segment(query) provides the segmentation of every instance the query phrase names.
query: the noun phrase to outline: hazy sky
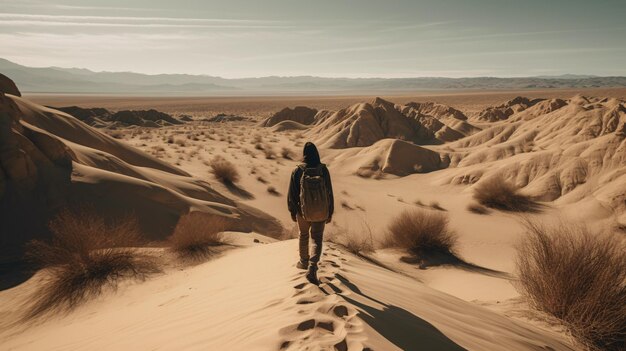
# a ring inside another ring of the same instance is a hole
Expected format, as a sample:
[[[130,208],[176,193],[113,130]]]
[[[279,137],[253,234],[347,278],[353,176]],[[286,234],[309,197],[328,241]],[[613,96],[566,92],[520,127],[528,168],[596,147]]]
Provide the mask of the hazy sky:
[[[329,0],[209,0],[199,1],[127,0],[52,0],[48,1],[0,0],[0,56],[24,65],[75,67],[112,71],[132,71],[146,73],[184,73],[239,77],[278,75],[307,75],[344,77],[489,76],[515,76],[572,74],[626,75],[626,0]]]

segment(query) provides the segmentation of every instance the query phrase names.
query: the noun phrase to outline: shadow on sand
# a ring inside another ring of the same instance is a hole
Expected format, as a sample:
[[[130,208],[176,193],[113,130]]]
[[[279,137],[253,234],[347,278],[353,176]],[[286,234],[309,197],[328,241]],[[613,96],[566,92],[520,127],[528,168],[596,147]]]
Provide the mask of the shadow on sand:
[[[21,284],[31,278],[34,274],[36,270],[34,269],[32,265],[22,261],[18,261],[16,262],[8,262],[0,263],[0,291],[10,289],[16,286]]]
[[[460,351],[465,349],[454,342],[441,332],[434,326],[410,312],[397,306],[385,303],[375,299],[365,294],[354,284],[340,274],[336,274],[335,277],[354,293],[363,298],[382,306],[382,309],[379,309],[341,294],[344,299],[359,309],[359,317],[384,337],[402,350],[414,350],[418,349],[422,350],[439,351]]]
[[[411,264],[418,264],[420,269],[426,269],[430,267],[443,266],[449,266],[475,273],[486,275],[492,277],[511,280],[514,279],[512,275],[508,273],[483,267],[472,263],[467,262],[452,253],[441,253],[437,254],[422,255],[418,256],[414,255],[401,257],[401,261]]]
[[[241,198],[249,200],[255,198],[253,194],[242,188],[233,183],[224,183],[225,187],[233,194]]]

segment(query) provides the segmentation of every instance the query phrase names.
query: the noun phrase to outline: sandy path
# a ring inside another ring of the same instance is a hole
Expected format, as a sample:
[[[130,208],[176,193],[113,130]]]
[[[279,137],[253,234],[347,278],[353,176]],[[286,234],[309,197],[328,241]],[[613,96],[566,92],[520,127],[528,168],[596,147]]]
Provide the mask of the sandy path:
[[[66,317],[57,317],[15,335],[16,329],[0,331],[0,350],[114,350],[131,349],[172,350],[278,350],[393,350],[410,349],[420,345],[429,350],[488,350],[504,349],[527,350],[570,350],[567,344],[556,334],[516,322],[496,313],[432,289],[412,278],[372,265],[331,245],[327,246],[320,267],[322,285],[318,288],[306,282],[304,272],[295,268],[297,242],[292,240],[228,251],[218,259],[190,268],[172,271],[143,283],[123,286],[114,294],[109,294],[80,308]]]

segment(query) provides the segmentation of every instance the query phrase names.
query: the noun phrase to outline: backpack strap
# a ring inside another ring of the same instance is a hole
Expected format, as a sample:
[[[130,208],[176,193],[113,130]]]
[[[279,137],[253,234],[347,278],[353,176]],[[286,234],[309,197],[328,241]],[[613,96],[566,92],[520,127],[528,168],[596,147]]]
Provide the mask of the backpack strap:
[[[303,176],[305,174],[307,170],[314,170],[315,173],[313,173],[321,176],[323,174],[323,170],[326,168],[325,164],[321,163],[318,165],[314,167],[307,167],[306,163],[302,163],[297,166],[302,172]]]

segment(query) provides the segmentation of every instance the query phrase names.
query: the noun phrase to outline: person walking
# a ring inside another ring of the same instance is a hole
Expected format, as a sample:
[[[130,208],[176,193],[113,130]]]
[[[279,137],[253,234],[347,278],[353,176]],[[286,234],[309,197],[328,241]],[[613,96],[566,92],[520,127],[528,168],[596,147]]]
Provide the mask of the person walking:
[[[303,163],[297,166],[292,173],[288,193],[288,207],[292,220],[298,224],[299,232],[299,254],[300,258],[296,266],[301,269],[307,269],[306,279],[317,286],[319,282],[317,276],[317,266],[321,256],[322,249],[323,235],[325,224],[331,222],[334,209],[334,199],[330,174],[325,164],[321,163],[319,153],[315,145],[308,141],[303,147]],[[312,254],[309,256],[309,235],[312,240]]]

